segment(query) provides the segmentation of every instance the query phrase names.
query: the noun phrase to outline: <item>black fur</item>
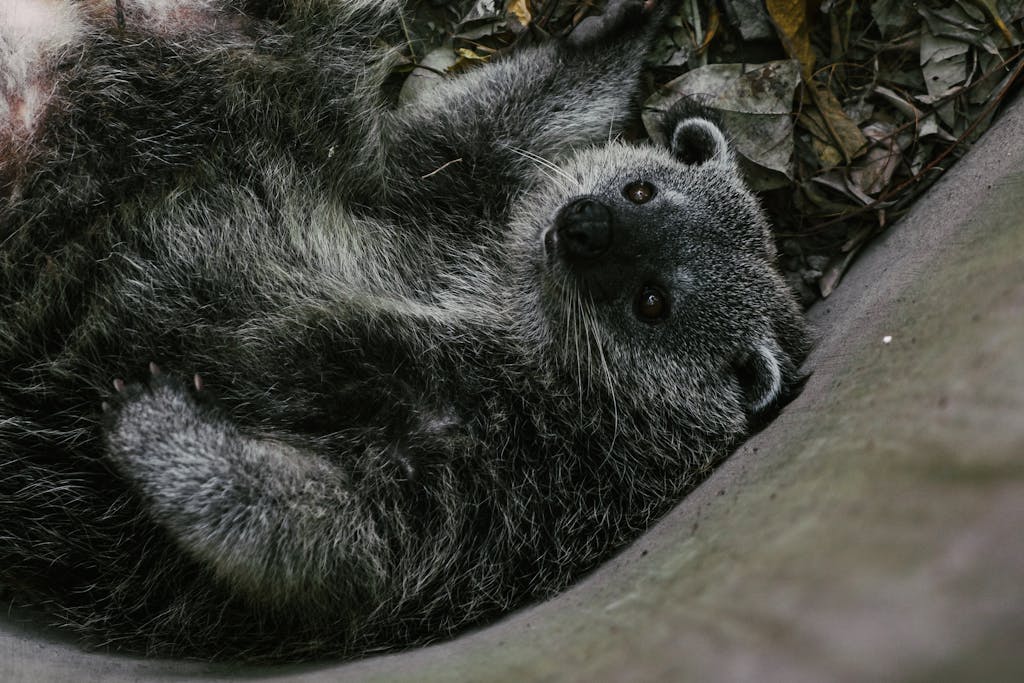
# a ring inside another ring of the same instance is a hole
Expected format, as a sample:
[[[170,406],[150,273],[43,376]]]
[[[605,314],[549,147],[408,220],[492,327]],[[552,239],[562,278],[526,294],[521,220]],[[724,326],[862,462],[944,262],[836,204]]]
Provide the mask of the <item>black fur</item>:
[[[800,314],[773,266],[774,252],[762,213],[742,184],[721,133],[697,114],[679,118],[673,151],[609,141],[634,111],[637,80],[650,35],[665,10],[623,0],[573,41],[529,47],[443,84],[412,105],[389,111],[379,93],[392,55],[379,44],[396,29],[396,3],[317,0],[230,2],[160,23],[127,0],[103,14],[90,2],[74,8],[82,29],[66,40],[46,43],[33,63],[54,94],[25,128],[9,116],[0,140],[0,582],[89,643],[150,654],[259,659],[359,653],[422,642],[559,589],[642,531],[695,483],[794,385],[807,342]],[[571,263],[561,256],[553,226],[559,211],[584,195],[599,203],[613,233],[611,247]],[[663,318],[637,319],[637,293],[652,286],[671,303]],[[655,189],[650,201],[630,200],[624,188],[639,181]]]

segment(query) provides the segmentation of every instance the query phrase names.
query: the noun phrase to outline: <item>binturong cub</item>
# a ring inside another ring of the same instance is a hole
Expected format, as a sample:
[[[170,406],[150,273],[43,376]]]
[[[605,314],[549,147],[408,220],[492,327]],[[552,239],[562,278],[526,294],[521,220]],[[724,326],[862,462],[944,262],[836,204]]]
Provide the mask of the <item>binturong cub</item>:
[[[88,644],[156,655],[244,659],[293,659],[356,654],[422,642],[558,590],[638,535],[795,391],[808,341],[800,312],[778,272],[765,216],[746,189],[720,127],[693,107],[676,106],[664,118],[669,147],[617,141],[635,111],[640,72],[648,45],[671,3],[616,0],[565,37],[522,47],[442,83],[408,105],[389,106],[381,88],[397,57],[385,44],[401,24],[399,0],[15,0],[0,12],[0,582],[14,604],[41,611]]]

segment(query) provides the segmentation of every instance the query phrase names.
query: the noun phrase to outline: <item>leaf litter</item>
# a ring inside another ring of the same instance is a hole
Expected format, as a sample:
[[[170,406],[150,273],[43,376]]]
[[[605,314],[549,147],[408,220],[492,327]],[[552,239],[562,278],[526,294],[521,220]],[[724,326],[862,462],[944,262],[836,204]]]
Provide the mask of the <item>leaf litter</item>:
[[[986,129],[1020,81],[1024,65],[1024,0],[682,0],[660,35],[650,56],[642,123],[630,136],[659,135],[657,120],[677,98],[693,98],[717,112],[730,135],[748,182],[759,194],[776,230],[783,272],[806,306],[830,294],[865,244],[892,225]],[[601,3],[572,0],[483,0],[456,2],[433,0],[417,4],[405,27],[406,59],[396,72],[404,81],[397,99],[408,106],[446,74],[460,72],[505,51],[516,43],[563,35],[587,16],[599,12]]]

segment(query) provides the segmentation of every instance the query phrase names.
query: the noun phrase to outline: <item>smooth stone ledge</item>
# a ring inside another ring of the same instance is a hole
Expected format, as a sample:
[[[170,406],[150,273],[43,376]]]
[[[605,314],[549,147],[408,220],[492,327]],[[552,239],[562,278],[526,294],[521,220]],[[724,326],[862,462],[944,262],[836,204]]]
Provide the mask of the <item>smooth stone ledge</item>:
[[[806,367],[814,371],[802,395],[646,535],[569,591],[458,639],[417,650],[347,663],[281,668],[233,668],[90,654],[8,619],[0,624],[0,682],[147,680],[416,681],[845,681],[1024,680],[1024,101],[1018,99],[966,157],[938,182],[905,219],[867,249],[834,295],[811,311],[819,342]]]

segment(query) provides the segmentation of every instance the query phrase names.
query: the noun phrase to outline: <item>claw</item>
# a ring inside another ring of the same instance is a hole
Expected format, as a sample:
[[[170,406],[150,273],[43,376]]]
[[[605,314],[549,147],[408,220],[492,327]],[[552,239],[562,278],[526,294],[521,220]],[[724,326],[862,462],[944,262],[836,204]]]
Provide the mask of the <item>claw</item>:
[[[197,372],[194,376],[193,381],[196,391],[203,391],[203,381],[200,375]]]
[[[160,375],[161,371],[160,367],[154,362],[149,362],[149,370],[151,375],[156,376]]]
[[[119,392],[123,391],[125,387],[125,383],[123,379],[115,378],[113,381],[113,386],[116,391]]]

